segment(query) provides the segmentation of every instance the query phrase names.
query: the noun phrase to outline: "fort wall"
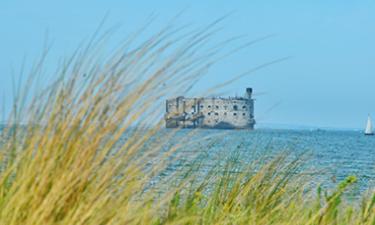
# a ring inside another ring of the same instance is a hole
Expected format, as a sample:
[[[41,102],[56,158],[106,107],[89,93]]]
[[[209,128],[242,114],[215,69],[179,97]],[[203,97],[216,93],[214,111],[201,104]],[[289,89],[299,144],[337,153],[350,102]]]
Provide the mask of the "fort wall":
[[[252,99],[252,89],[248,88],[244,97],[226,98],[188,98],[182,97],[166,100],[166,110],[165,119],[167,128],[206,128],[229,129],[254,129],[255,122],[254,115],[254,99]]]

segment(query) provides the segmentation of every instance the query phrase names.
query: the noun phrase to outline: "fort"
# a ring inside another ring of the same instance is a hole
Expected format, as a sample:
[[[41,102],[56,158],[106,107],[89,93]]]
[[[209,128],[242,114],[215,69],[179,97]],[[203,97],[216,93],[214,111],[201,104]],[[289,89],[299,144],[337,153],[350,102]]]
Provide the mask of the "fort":
[[[254,100],[252,97],[252,88],[247,88],[244,97],[235,97],[223,98],[219,97],[203,98],[191,98],[179,97],[166,100],[166,108],[165,119],[167,128],[202,128],[225,129],[254,129],[255,122],[254,115]]]

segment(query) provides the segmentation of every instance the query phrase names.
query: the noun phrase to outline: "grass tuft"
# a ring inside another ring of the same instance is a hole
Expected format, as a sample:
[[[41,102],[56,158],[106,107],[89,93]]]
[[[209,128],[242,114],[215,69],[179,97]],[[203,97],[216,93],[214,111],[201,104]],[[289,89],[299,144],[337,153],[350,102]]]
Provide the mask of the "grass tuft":
[[[316,192],[308,189],[310,179],[302,170],[303,158],[280,154],[268,162],[260,165],[243,165],[236,154],[226,160],[224,166],[220,163],[204,176],[197,168],[187,168],[186,174],[174,174],[164,179],[160,176],[168,166],[168,160],[190,141],[191,135],[187,135],[176,144],[170,143],[177,131],[164,132],[161,117],[163,100],[166,95],[186,93],[217,60],[221,58],[219,45],[205,49],[215,31],[217,22],[193,32],[169,26],[137,45],[134,41],[142,32],[138,32],[105,58],[100,52],[108,36],[94,38],[89,44],[78,49],[71,57],[66,59],[54,75],[54,82],[46,88],[37,89],[36,82],[42,73],[46,52],[29,75],[25,87],[17,94],[9,120],[2,132],[0,151],[0,224],[9,225],[74,224],[78,225],[133,224],[375,224],[375,194],[371,193],[359,203],[347,201],[344,197],[345,191],[356,182],[356,178],[350,175],[329,194],[319,187]]]

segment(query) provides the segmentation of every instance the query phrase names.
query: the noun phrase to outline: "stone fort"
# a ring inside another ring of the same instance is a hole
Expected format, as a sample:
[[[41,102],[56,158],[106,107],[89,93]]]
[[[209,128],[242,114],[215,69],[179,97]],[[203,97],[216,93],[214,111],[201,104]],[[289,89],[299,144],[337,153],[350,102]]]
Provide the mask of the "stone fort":
[[[255,122],[254,115],[254,100],[252,97],[252,88],[247,88],[244,97],[235,97],[223,98],[219,97],[205,98],[191,98],[179,97],[172,99],[168,99],[166,102],[166,110],[165,119],[167,128],[203,128],[226,129],[254,129]]]

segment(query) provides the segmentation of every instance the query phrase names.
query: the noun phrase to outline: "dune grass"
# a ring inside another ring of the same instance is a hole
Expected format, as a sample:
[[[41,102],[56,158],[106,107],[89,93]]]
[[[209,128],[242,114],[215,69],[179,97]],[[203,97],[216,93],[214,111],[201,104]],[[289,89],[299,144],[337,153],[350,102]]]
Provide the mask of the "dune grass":
[[[191,135],[187,135],[174,145],[169,141],[178,130],[162,133],[163,121],[160,117],[165,109],[161,106],[166,95],[186,93],[215,62],[223,57],[219,52],[222,43],[204,49],[215,30],[214,24],[194,31],[169,26],[137,45],[134,41],[142,32],[129,37],[124,43],[106,57],[101,54],[107,35],[97,37],[76,51],[71,58],[65,59],[55,74],[55,81],[46,88],[40,89],[36,81],[40,78],[47,51],[31,71],[24,87],[16,95],[13,110],[2,133],[0,152],[1,161],[0,188],[0,224],[8,225],[77,224],[99,225],[103,224],[375,224],[375,195],[371,193],[359,202],[346,201],[342,193],[355,182],[355,177],[349,177],[338,185],[336,190],[327,191],[308,189],[310,177],[301,172],[302,159],[281,154],[263,165],[241,165],[236,158],[229,158],[223,166],[213,169],[202,180],[201,174],[187,168],[185,173],[173,175],[165,179],[160,178],[159,183],[163,189],[161,193],[155,188],[150,188],[150,184],[166,168],[171,155],[176,154],[181,147],[189,143]]]

